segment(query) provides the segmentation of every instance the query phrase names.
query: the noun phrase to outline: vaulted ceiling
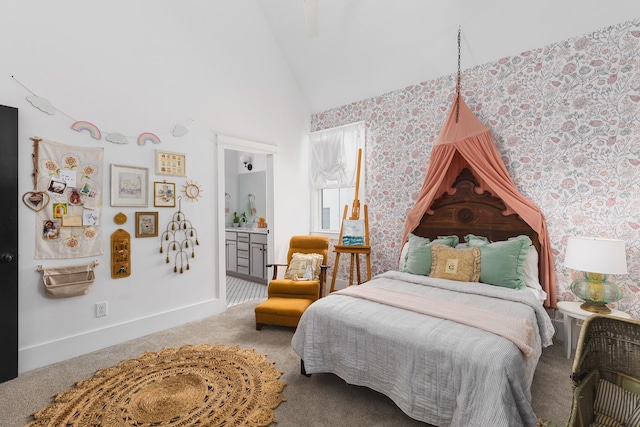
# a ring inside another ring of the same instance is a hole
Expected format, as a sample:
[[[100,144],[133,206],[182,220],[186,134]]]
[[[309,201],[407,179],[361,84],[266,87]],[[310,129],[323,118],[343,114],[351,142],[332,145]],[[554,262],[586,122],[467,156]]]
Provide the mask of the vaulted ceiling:
[[[614,0],[604,3],[599,0],[541,0],[526,3],[509,0],[448,0],[444,1],[422,0],[258,0],[259,6],[292,73],[309,105],[311,112],[319,112],[455,72],[457,68],[457,33],[461,27],[462,70],[509,56],[640,17],[640,0]],[[309,9],[317,27],[317,36],[309,37],[305,14],[305,3],[317,3],[317,9]]]

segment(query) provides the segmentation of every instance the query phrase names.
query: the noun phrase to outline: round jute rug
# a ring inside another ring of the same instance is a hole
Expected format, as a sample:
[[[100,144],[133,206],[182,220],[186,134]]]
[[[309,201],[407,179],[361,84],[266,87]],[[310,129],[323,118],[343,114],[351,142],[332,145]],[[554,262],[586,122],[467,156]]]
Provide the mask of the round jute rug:
[[[80,381],[72,388],[57,395],[53,403],[34,414],[34,420],[25,427],[48,426],[80,427],[85,426],[134,426],[138,427],[155,426],[266,426],[276,421],[273,411],[285,399],[280,393],[286,384],[278,380],[282,374],[263,355],[234,346],[202,344],[162,350],[156,353],[147,352],[135,359],[124,361],[115,366],[100,370],[93,377]]]

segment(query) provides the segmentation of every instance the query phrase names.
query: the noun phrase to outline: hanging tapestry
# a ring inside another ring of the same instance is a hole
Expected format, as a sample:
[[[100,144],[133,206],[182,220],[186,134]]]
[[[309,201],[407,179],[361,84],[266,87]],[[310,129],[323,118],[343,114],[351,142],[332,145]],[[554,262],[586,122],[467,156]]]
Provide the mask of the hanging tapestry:
[[[35,259],[64,259],[103,255],[103,239],[100,221],[102,202],[103,148],[90,148],[71,146],[47,140],[40,140],[34,153],[37,167],[35,171],[37,191],[47,192],[51,202],[43,209],[37,212],[35,227]]]

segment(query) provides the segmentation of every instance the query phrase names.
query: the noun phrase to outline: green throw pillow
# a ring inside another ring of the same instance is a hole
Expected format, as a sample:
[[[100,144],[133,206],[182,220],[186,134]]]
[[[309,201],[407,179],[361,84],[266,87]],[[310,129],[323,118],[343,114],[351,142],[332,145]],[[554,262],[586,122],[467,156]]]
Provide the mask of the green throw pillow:
[[[511,238],[509,240],[489,243],[487,239],[477,236],[469,235],[464,238],[470,247],[478,247],[481,252],[481,263],[480,282],[515,289],[524,289],[526,286],[523,280],[523,274],[524,266],[528,252],[532,242],[528,236],[523,235]]]
[[[464,237],[465,242],[469,244],[471,242],[477,243],[475,245],[475,246],[479,246],[483,244],[487,244],[491,243],[489,239],[485,237],[481,236],[477,236],[472,234],[469,234],[465,236]]]
[[[456,246],[459,240],[457,236],[439,236],[433,243],[427,238],[417,236],[409,232],[408,239],[408,249],[404,264],[400,271],[418,275],[429,275],[431,271],[432,260],[431,245],[436,242],[452,247]]]

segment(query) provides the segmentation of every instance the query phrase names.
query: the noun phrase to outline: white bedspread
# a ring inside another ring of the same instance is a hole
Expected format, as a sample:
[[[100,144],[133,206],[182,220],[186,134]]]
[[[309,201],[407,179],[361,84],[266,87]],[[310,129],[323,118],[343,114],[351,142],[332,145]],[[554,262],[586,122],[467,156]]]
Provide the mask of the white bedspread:
[[[334,373],[349,383],[368,387],[387,395],[406,413],[413,418],[439,426],[535,426],[536,418],[530,403],[530,386],[543,347],[551,344],[554,330],[546,311],[531,293],[475,283],[454,282],[392,271],[383,274],[360,286],[387,288],[471,306],[530,320],[534,328],[533,357],[525,358],[516,345],[507,339],[477,328],[360,298],[336,294],[332,294],[313,303],[304,313],[292,340],[293,349],[304,361],[307,373]]]

